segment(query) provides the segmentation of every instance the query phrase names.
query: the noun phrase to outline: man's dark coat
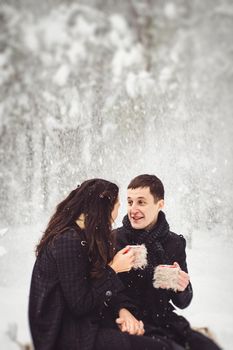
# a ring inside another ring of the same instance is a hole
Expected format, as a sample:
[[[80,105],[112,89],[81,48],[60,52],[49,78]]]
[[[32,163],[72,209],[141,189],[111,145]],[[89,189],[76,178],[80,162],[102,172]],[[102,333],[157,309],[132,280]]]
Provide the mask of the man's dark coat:
[[[126,288],[125,292],[135,304],[137,311],[135,315],[137,318],[143,320],[145,325],[146,335],[163,335],[178,342],[182,345],[185,345],[190,330],[189,323],[182,317],[177,315],[174,311],[176,306],[182,309],[188,306],[192,298],[192,288],[190,283],[184,292],[175,292],[171,290],[159,289],[155,289],[152,284],[154,271],[155,267],[160,264],[171,264],[178,262],[182,270],[187,272],[186,257],[185,249],[186,245],[186,241],[182,235],[178,235],[170,231],[164,212],[159,212],[158,220],[155,227],[147,231],[142,229],[133,229],[127,216],[124,218],[122,227],[117,229],[116,236],[119,250],[127,245],[133,245],[144,244],[147,249],[147,256],[148,264],[145,269],[139,269],[119,274]]]

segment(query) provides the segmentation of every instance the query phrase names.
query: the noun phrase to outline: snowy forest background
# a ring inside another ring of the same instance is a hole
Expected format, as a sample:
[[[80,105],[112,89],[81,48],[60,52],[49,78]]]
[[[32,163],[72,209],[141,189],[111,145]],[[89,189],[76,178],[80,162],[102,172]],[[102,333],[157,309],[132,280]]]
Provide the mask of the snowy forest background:
[[[233,303],[230,290],[233,286],[232,254],[233,170],[233,97],[233,2],[229,0],[72,0],[0,0],[0,203],[0,345],[3,350],[20,349],[16,341],[27,342],[30,338],[27,321],[27,301],[30,275],[34,258],[34,248],[56,204],[83,180],[93,177],[101,177],[117,182],[121,187],[121,211],[118,226],[126,209],[125,188],[132,177],[144,173],[154,173],[164,181],[166,193],[166,214],[173,231],[183,233],[188,243],[187,253],[190,273],[194,284],[195,296],[193,304],[185,314],[194,324],[211,326],[225,350],[233,344]]]

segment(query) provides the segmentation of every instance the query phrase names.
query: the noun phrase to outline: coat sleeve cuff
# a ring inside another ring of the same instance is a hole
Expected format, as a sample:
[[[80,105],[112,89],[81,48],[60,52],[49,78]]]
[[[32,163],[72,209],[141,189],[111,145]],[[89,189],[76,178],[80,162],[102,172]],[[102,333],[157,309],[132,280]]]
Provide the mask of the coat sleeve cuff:
[[[172,300],[173,304],[181,309],[183,309],[187,307],[190,303],[192,299],[193,295],[192,286],[190,282],[186,289],[182,292],[179,292],[173,293]]]

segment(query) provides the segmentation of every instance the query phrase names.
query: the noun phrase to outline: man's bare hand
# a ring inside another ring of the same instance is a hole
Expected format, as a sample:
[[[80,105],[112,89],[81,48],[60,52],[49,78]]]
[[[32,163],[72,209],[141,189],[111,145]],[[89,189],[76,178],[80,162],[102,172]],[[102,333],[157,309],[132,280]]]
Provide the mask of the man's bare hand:
[[[189,283],[190,279],[189,275],[185,272],[180,269],[178,276],[177,291],[184,291],[187,287]],[[179,264],[176,262],[174,262],[174,265],[179,268],[180,268]]]

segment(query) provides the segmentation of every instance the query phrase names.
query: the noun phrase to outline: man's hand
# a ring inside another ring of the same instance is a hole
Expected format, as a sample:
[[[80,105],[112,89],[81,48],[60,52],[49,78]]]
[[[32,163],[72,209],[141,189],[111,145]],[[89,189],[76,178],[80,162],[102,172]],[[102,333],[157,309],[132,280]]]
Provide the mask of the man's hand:
[[[132,335],[142,335],[145,333],[144,326],[144,325],[142,321],[138,321],[127,309],[123,308],[119,311],[119,318],[116,319],[116,323],[117,323],[119,327],[122,332],[127,332]]]
[[[189,275],[185,272],[180,269],[178,276],[177,291],[184,291],[187,287],[189,283],[190,279]],[[176,262],[174,262],[174,265],[179,268],[180,268],[179,264]]]

